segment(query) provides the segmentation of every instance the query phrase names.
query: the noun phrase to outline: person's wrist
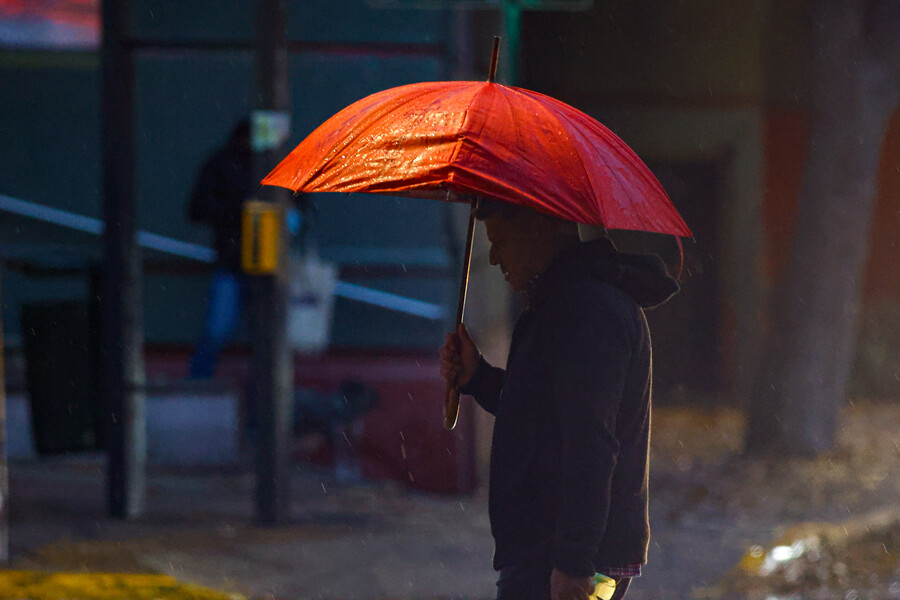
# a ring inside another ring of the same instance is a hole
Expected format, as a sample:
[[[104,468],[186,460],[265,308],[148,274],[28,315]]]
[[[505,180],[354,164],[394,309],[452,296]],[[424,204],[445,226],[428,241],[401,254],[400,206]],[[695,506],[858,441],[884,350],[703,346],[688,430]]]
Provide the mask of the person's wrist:
[[[474,379],[476,374],[478,371],[482,361],[482,357],[481,353],[478,353],[470,368],[468,373],[468,377],[464,385],[468,385]]]
[[[457,388],[461,389],[467,387],[472,383],[476,376],[480,368],[483,361],[482,356],[479,352],[472,368],[468,369],[467,378],[463,382],[463,378],[459,378]]]

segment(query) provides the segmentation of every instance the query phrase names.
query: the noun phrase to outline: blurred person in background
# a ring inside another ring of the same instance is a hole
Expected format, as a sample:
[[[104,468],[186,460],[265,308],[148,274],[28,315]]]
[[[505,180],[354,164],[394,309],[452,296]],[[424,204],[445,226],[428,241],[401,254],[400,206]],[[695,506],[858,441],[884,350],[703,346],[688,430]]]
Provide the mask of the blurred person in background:
[[[489,513],[495,543],[494,568],[499,571],[497,600],[587,600],[595,589],[595,574],[601,573],[616,580],[615,600],[623,598],[633,577],[639,576],[646,560],[649,540],[648,501],[648,466],[651,384],[651,343],[643,309],[662,303],[679,290],[659,257],[619,253],[607,237],[582,243],[577,224],[504,203],[480,199],[475,216],[484,222],[490,242],[490,264],[500,266],[511,288],[524,296],[526,307],[514,327],[506,370],[487,364],[463,324],[448,336],[440,352],[442,376],[495,416],[490,464]]]
[[[190,200],[188,213],[191,220],[209,225],[213,231],[213,245],[217,255],[209,286],[206,314],[202,331],[190,364],[189,372],[190,378],[209,379],[214,373],[219,355],[233,333],[247,300],[247,280],[241,269],[241,219],[243,204],[259,186],[254,177],[250,118],[243,118],[236,125],[225,144],[214,152],[203,165],[196,179]]]

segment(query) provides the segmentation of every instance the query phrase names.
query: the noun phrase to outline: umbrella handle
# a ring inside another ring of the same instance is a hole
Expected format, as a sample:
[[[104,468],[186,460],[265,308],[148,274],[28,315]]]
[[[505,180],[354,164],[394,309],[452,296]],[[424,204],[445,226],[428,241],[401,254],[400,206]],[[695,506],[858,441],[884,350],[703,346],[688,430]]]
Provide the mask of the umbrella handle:
[[[459,403],[460,393],[458,387],[448,383],[445,393],[443,423],[446,430],[453,430],[457,423],[459,412]]]
[[[476,201],[474,199],[471,204],[466,243],[460,284],[456,319],[453,336],[462,322],[464,314],[474,238]],[[457,385],[448,382],[445,390],[443,424],[446,429],[451,430],[455,428],[459,413],[459,390]]]

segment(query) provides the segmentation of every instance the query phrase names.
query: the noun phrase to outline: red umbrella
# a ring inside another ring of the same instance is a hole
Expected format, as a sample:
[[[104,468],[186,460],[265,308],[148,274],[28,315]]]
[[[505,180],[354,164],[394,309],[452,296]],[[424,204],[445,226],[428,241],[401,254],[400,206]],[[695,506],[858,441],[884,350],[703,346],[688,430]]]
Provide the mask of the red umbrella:
[[[493,83],[497,51],[496,40],[489,82],[428,82],[402,86],[373,94],[343,109],[309,134],[261,183],[284,187],[300,192],[359,192],[420,197],[454,201],[470,201],[472,197],[485,197],[508,202],[572,221],[614,229],[637,230],[691,237],[691,233],[656,178],[642,161],[620,138],[594,119],[567,104],[537,92]],[[457,323],[462,320],[474,222],[474,214],[470,223]],[[458,392],[449,389],[445,410],[445,426],[454,427],[458,412]]]

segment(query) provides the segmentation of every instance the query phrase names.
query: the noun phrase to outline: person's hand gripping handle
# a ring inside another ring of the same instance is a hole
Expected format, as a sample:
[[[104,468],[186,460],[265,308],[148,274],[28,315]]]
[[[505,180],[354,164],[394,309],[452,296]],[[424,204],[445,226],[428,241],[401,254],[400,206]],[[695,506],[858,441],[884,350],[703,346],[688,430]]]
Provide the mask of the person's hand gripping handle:
[[[479,363],[480,355],[479,351],[469,335],[465,325],[460,323],[456,332],[446,334],[444,345],[439,349],[440,365],[440,371],[447,383],[447,395],[445,399],[445,426],[451,428],[455,424],[459,403],[459,388],[468,384],[474,375]]]

